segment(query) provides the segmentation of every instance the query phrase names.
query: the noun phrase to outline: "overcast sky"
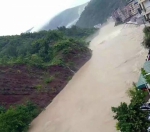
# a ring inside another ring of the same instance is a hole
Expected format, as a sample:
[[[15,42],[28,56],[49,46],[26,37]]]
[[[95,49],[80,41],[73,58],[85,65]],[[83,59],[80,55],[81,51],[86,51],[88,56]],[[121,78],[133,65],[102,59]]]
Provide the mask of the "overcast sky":
[[[90,0],[0,0],[0,35],[7,35],[18,34],[22,32],[24,32],[34,26],[40,25],[42,24],[51,18],[55,15],[64,10],[70,7],[73,7],[85,3]]]

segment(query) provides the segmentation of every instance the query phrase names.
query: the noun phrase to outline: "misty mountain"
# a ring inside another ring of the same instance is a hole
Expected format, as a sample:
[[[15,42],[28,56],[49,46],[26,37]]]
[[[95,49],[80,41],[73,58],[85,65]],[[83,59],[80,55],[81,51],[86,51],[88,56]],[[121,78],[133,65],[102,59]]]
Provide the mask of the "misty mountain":
[[[75,24],[78,26],[83,28],[87,28],[92,27],[98,24],[106,22],[107,18],[111,16],[112,12],[119,7],[124,5],[130,0],[91,0],[81,15],[77,23]]]
[[[66,28],[73,26],[71,25],[75,25],[79,18],[82,13],[87,5],[87,3],[76,7],[70,8],[62,12],[56,16],[52,19],[39,30],[50,30],[57,29],[57,27],[61,27],[63,26],[68,27]]]
[[[31,32],[34,27],[31,28],[26,31],[26,33],[27,33]]]

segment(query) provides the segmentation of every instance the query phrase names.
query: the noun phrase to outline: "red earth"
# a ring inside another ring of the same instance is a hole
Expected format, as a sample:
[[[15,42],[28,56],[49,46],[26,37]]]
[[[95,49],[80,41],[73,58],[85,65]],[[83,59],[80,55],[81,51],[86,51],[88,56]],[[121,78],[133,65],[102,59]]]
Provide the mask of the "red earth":
[[[31,101],[35,103],[40,107],[44,107],[49,104],[52,100],[62,89],[73,75],[73,73],[67,69],[63,67],[59,66],[53,66],[46,69],[40,69],[35,67],[31,67],[23,65],[17,65],[15,66],[8,66],[6,67],[0,66],[0,104],[7,107],[17,104],[21,104],[27,101]],[[47,78],[48,79],[52,77],[51,81],[46,82]]]
[[[13,66],[0,66],[0,105],[4,106],[8,108],[11,106],[15,106],[17,104],[22,104],[28,101],[30,101],[36,104],[41,108],[43,108],[47,106],[53,99],[65,86],[72,77],[74,74],[70,69],[65,67],[59,66],[51,66],[45,69],[23,65],[15,65]],[[85,64],[85,62],[89,60],[90,58],[89,56],[85,56],[81,59],[76,59],[76,69],[74,70],[78,70],[81,66]]]

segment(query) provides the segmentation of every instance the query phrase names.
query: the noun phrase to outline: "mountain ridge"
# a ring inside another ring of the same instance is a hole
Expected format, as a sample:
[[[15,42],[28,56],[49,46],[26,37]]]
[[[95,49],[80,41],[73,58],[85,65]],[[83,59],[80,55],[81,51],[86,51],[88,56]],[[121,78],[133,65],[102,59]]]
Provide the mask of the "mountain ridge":
[[[86,3],[84,4],[70,8],[67,9],[61,12],[55,16],[47,22],[44,24],[45,25],[41,27],[38,31],[47,30],[45,31],[51,30],[58,29],[56,28],[64,26],[68,28],[74,25],[75,25],[84,9],[87,5],[89,3]],[[36,31],[35,28],[36,27],[32,28],[26,31],[26,32],[29,31],[27,32],[32,32]]]
[[[108,0],[91,0],[82,13],[79,19],[76,24],[78,26],[84,28],[89,28],[93,27],[98,24],[102,24],[107,21],[108,17],[110,17],[113,11],[119,7],[123,6],[130,0],[110,0],[112,1]]]

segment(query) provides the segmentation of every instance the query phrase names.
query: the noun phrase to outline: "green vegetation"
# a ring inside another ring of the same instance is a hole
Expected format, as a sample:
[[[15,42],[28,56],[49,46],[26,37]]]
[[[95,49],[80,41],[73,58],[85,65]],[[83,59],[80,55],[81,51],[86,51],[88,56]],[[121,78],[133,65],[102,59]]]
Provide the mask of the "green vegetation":
[[[145,103],[146,100],[145,100],[147,96],[147,92],[146,92],[139,90],[135,87],[134,88],[129,90],[129,92],[128,92],[131,99],[129,104],[125,103],[121,103],[120,106],[116,107],[112,107],[112,110],[115,114],[114,119],[118,120],[118,122],[116,126],[117,130],[120,130],[122,132],[146,132],[148,127],[149,127],[150,123],[147,119],[148,117],[148,112],[140,110],[140,106],[144,104],[142,103]]]
[[[42,87],[42,85],[39,85],[35,86],[38,91],[41,91]]]
[[[74,25],[71,29],[67,29],[64,27],[59,28],[58,30],[50,31],[43,31],[36,33],[28,33],[19,35],[11,36],[1,36],[0,39],[0,65],[26,64],[34,66],[43,67],[53,65],[61,65],[65,66],[68,62],[68,58],[76,56],[79,52],[89,52],[88,48],[86,47],[87,43],[82,40],[80,40],[84,38],[91,34],[96,30],[92,29],[81,29],[75,26]]]
[[[81,16],[76,25],[80,27],[88,28],[98,24],[101,23],[101,24],[105,22],[106,22],[107,18],[111,16],[112,12],[119,7],[124,5],[127,3],[125,2],[130,0],[92,0],[90,2],[83,12]]]
[[[6,113],[6,109],[2,106],[0,106],[0,114],[4,113],[5,111]]]
[[[5,109],[4,107],[0,107],[0,132],[27,132],[30,122],[39,114],[39,110],[34,104],[30,103],[25,104],[14,107],[14,104],[23,102],[23,103],[27,100],[31,100],[36,103],[42,108],[49,102],[58,94],[57,89],[61,90],[62,88],[59,83],[60,88],[56,87],[57,83],[51,87],[52,86],[47,85],[46,91],[44,83],[48,84],[52,82],[55,78],[55,72],[60,69],[60,76],[62,71],[63,75],[61,80],[62,80],[66,83],[65,77],[71,76],[71,72],[77,68],[78,64],[78,60],[82,61],[82,58],[84,62],[91,57],[91,51],[87,48],[88,43],[84,42],[84,39],[95,31],[95,29],[81,29],[75,26],[71,27],[73,28],[67,29],[61,26],[58,30],[50,31],[43,31],[36,33],[22,33],[21,35],[7,36],[0,36],[0,66],[5,69],[10,69],[8,70],[0,70],[2,76],[6,83],[7,72],[12,74],[12,78],[8,79],[8,86],[4,85],[3,89],[3,81],[1,81],[1,90],[5,92],[0,94],[4,95],[4,94],[11,96],[14,100],[14,96],[21,95],[24,97],[19,97],[20,100],[15,102],[10,102],[5,97],[4,99],[7,103],[6,107],[10,109]],[[41,96],[44,101],[38,100]],[[12,104],[13,108],[7,105]],[[35,96],[35,92],[37,93],[37,99]],[[23,73],[24,70],[28,73]],[[17,78],[15,81],[13,77]],[[48,74],[52,72],[52,75]],[[9,91],[5,91],[6,88]],[[22,80],[19,78],[23,78]],[[50,97],[49,99],[46,97]]]
[[[150,27],[145,27],[143,31],[145,35],[144,37],[143,46],[146,48],[150,49]]]
[[[72,78],[70,75],[68,78],[68,80],[69,82]]]
[[[51,77],[45,79],[45,83],[49,84],[50,83],[55,79],[52,75]]]
[[[0,132],[27,132],[30,122],[39,114],[39,111],[36,105],[33,104],[28,102],[26,105],[20,105],[14,108],[12,107],[7,110],[5,108],[1,107],[0,108]]]
[[[67,28],[63,26],[64,27],[59,27],[58,30],[65,34],[65,35],[69,37],[78,39],[83,40],[88,36],[94,33],[96,30],[95,28],[80,28],[76,26],[72,26],[71,28]]]

